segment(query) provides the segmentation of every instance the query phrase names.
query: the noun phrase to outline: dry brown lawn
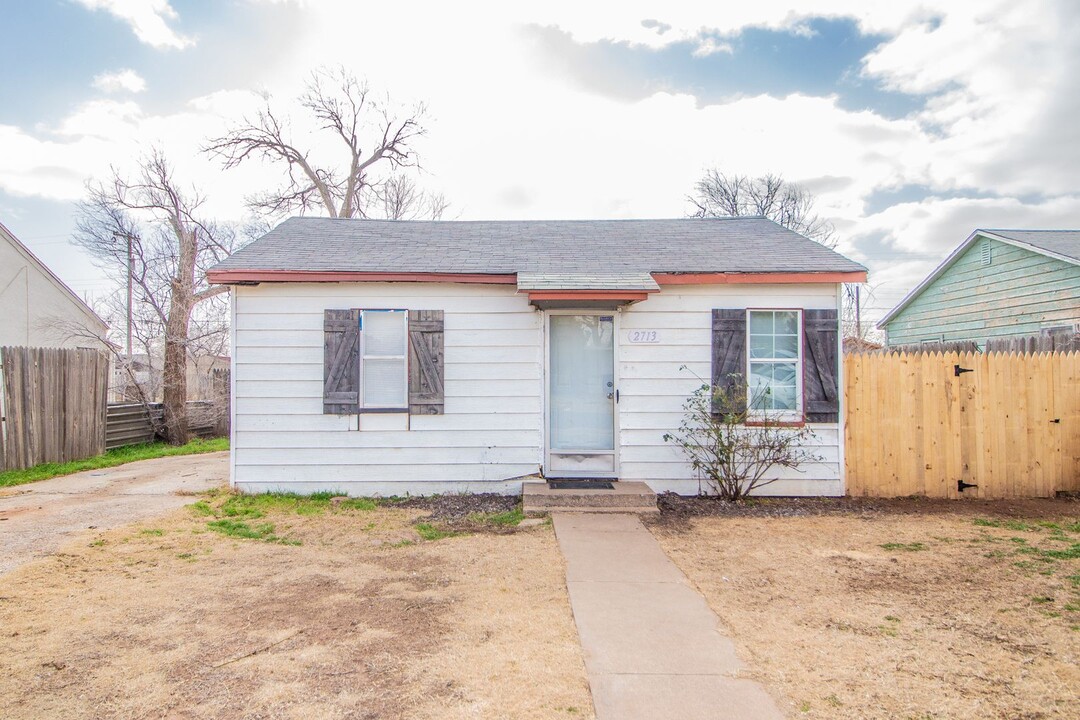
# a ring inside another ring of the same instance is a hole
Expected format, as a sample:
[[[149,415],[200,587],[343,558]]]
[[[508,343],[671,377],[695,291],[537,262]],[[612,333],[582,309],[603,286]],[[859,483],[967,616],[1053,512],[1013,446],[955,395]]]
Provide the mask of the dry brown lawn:
[[[422,510],[331,507],[311,515],[277,507],[258,519],[238,518],[265,536],[268,521],[280,542],[226,536],[207,528],[216,518],[186,508],[156,521],[92,535],[52,557],[0,577],[0,718],[592,718],[592,707],[583,663],[565,589],[563,564],[550,525],[423,540],[412,525]],[[208,500],[214,514],[226,495]]]
[[[952,504],[895,502],[871,512],[805,517],[663,517],[651,526],[664,548],[706,596],[756,677],[772,690],[792,718],[893,718],[925,720],[941,718],[1080,718],[1080,515],[1076,501],[1036,501],[1019,503]]]

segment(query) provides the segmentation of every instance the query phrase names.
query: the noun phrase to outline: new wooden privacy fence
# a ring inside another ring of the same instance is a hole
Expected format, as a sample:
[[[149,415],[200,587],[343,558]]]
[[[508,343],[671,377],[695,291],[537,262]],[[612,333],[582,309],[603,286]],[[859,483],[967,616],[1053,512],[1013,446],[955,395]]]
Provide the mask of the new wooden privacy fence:
[[[846,428],[845,451],[847,489],[850,495],[1005,498],[1034,496],[1049,497],[1060,491],[1080,491],[1080,352],[1060,352],[1025,354],[1009,353],[948,352],[922,353],[849,354],[844,359]]]
[[[93,350],[13,347],[0,348],[0,371],[3,377],[3,431],[0,435],[0,469],[23,469],[40,463],[76,460],[99,454],[105,451],[105,420],[109,361],[103,353]]]

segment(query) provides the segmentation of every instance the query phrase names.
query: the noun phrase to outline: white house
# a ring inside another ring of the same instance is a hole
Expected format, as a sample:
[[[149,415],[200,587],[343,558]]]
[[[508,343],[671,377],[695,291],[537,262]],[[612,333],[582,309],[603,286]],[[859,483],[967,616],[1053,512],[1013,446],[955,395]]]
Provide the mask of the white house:
[[[103,347],[93,338],[104,338],[108,325],[99,317],[4,226],[0,223],[0,346],[59,347]]]
[[[653,490],[695,494],[700,486],[677,450],[662,439],[680,423],[686,398],[703,380],[736,373],[771,386],[770,401],[788,422],[814,424],[819,462],[783,474],[764,491],[776,495],[841,495],[843,479],[839,314],[842,282],[865,282],[866,268],[765,218],[527,222],[420,222],[292,218],[209,271],[211,282],[232,285],[233,374],[232,483],[241,490],[342,491],[357,495],[453,492],[518,492],[528,476],[644,480]]]

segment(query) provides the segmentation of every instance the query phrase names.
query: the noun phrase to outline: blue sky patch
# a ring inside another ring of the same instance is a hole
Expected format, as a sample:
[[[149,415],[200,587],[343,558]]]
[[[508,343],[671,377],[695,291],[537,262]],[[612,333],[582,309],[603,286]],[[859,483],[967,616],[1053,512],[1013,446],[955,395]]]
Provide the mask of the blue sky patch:
[[[879,83],[861,75],[861,60],[888,37],[862,34],[853,20],[816,18],[806,22],[799,33],[761,28],[747,28],[735,35],[706,35],[715,45],[731,47],[704,55],[695,55],[699,42],[682,41],[658,49],[607,40],[581,43],[559,27],[530,25],[525,32],[549,66],[563,73],[588,90],[627,101],[639,100],[661,91],[692,93],[701,105],[721,104],[743,96],[766,94],[779,98],[796,92],[813,96],[837,95],[840,107],[854,111],[871,110],[889,118],[900,118],[923,107],[925,97],[886,90]],[[664,27],[659,20],[650,20],[650,26]]]

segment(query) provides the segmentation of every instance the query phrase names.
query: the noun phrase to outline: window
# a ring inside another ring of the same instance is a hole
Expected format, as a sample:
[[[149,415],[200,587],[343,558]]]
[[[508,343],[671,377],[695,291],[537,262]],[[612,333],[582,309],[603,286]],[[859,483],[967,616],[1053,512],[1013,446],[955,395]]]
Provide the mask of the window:
[[[748,384],[749,402],[753,409],[787,414],[798,413],[801,408],[801,373],[800,312],[796,310],[750,310],[748,320],[749,337],[748,348]]]
[[[375,409],[403,409],[408,408],[407,345],[408,312],[404,310],[363,310],[360,317],[361,387],[361,407]]]

